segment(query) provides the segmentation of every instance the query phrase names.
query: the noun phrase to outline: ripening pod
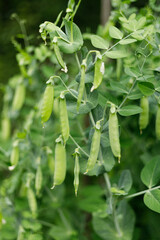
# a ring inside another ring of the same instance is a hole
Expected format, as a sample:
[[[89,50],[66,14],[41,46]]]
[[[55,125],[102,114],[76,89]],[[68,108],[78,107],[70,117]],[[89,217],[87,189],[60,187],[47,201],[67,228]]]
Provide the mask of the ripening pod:
[[[54,37],[53,42],[54,49],[55,55],[57,59],[58,62],[62,68],[62,72],[63,70],[66,74],[68,70],[66,65],[63,60],[58,46],[57,41],[57,37]]]
[[[36,218],[37,214],[37,203],[34,191],[29,187],[27,190],[27,196],[29,207],[31,211],[33,218]]]
[[[60,136],[60,137],[56,139],[55,154],[55,162],[54,177],[54,181],[52,189],[57,185],[58,185],[62,184],[65,178],[66,174],[66,152],[65,147],[63,143],[62,136]]]
[[[89,171],[93,169],[96,163],[98,156],[100,146],[101,132],[100,127],[101,129],[100,122],[101,121],[97,121],[95,128],[94,134],[93,134],[91,146],[89,158],[87,164],[87,169],[85,173],[85,174]]]
[[[9,170],[13,170],[16,166],[18,164],[19,158],[19,151],[18,140],[17,140],[13,143],[13,147],[11,153],[10,159],[11,167],[10,165]]]
[[[84,92],[85,84],[85,78],[86,64],[86,60],[85,58],[82,62],[81,69],[81,75],[79,88],[78,92],[77,107],[77,112],[79,112],[79,108],[81,103]]]
[[[159,141],[160,137],[160,105],[158,105],[158,107],[156,115],[156,119],[155,128],[156,136]]]
[[[103,79],[104,71],[105,71],[104,62],[102,61],[102,57],[100,53],[98,52],[96,59],[94,70],[94,78],[93,85],[91,89],[91,93],[94,89],[97,89],[101,83]]]
[[[70,130],[69,125],[68,115],[66,101],[64,94],[64,92],[61,92],[60,96],[60,100],[59,104],[60,108],[60,119],[61,129],[62,135],[64,142],[65,144],[68,139]]]
[[[8,140],[10,136],[11,128],[10,119],[8,117],[4,117],[2,118],[1,127],[2,139],[6,141],[7,140]]]
[[[54,88],[52,84],[50,83],[48,84],[47,84],[43,97],[43,99],[41,111],[41,120],[42,124],[43,124],[48,121],[51,115],[53,107],[54,97]]]
[[[35,183],[36,195],[38,196],[40,193],[40,189],[41,191],[43,177],[41,168],[40,163],[37,168],[35,179]]]
[[[54,114],[58,119],[59,116],[59,99],[57,98],[55,98],[53,106],[53,110]]]
[[[110,109],[109,118],[109,138],[110,144],[112,151],[113,155],[118,158],[119,163],[120,163],[121,153],[120,143],[119,138],[119,133],[118,120],[115,106],[113,103]]]
[[[79,155],[80,155],[78,147],[77,149],[76,147],[75,152],[73,155],[75,157],[74,172],[74,183],[73,181],[75,192],[76,197],[77,195],[79,184],[79,174],[80,170],[79,161]]]
[[[139,122],[140,132],[142,132],[142,130],[146,128],[148,124],[149,120],[149,105],[148,98],[145,96],[143,96],[140,100],[140,107],[142,108],[142,112],[140,113]]]
[[[25,85],[22,83],[20,84],[16,87],[16,88],[13,100],[12,109],[15,111],[19,111],[22,107],[24,103],[26,91]]]

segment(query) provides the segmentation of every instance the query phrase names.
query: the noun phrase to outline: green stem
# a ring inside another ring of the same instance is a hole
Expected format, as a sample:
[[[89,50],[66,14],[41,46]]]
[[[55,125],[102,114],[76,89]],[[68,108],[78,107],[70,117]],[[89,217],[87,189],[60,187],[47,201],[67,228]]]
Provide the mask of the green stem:
[[[122,232],[121,232],[119,224],[117,219],[116,210],[116,204],[114,204],[113,209],[113,214],[114,224],[117,232],[120,238],[121,236],[122,238]]]
[[[78,99],[77,96],[75,96],[72,92],[67,86],[64,82],[62,78],[59,76],[53,76],[53,78],[57,78],[61,80],[62,83],[68,91],[69,93],[70,91],[70,93],[74,98]],[[82,102],[84,102],[83,99]]]
[[[123,198],[130,198],[134,197],[145,194],[145,193],[150,192],[152,191],[160,188],[160,186],[159,186],[152,188],[142,191],[139,192],[134,194],[129,195]]]
[[[70,135],[69,136],[76,146],[88,157],[90,156],[79,146],[79,145],[74,138]]]
[[[126,101],[128,97],[128,96],[131,92],[133,89],[135,85],[137,80],[135,78],[135,80],[132,85],[131,88],[130,88],[128,93],[124,99],[119,106],[117,110],[119,110]]]
[[[135,31],[131,33],[122,39],[120,40],[112,46],[105,51],[102,55],[103,56],[112,49],[116,46],[123,40],[127,39],[129,37],[134,33],[137,31]]]
[[[95,127],[96,126],[93,116],[92,112],[89,112],[89,116],[93,126]]]
[[[76,60],[79,70],[81,70],[81,67],[80,62],[78,56],[78,54],[76,52],[75,55]]]

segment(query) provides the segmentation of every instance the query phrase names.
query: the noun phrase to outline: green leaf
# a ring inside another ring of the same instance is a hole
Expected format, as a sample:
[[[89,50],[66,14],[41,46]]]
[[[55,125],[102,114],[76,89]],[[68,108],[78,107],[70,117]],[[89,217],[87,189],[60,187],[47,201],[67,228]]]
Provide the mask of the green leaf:
[[[127,105],[129,106],[125,106],[119,109],[118,112],[121,116],[129,116],[141,113],[142,112],[142,108],[138,106],[134,105]]]
[[[136,39],[128,39],[130,38],[122,40],[120,42],[121,45],[125,45],[130,44],[137,41]]]
[[[146,22],[146,17],[141,17],[138,21],[138,23],[136,27],[136,29],[140,29],[143,28]]]
[[[146,192],[144,196],[144,202],[147,207],[152,210],[156,212],[160,213],[160,190],[156,189],[156,190]]]
[[[122,39],[123,38],[123,34],[119,29],[114,26],[110,26],[109,31],[109,35],[113,38],[118,39]]]
[[[138,86],[140,90],[145,96],[149,96],[153,94],[155,90],[154,89],[154,85],[152,83],[148,82],[140,82],[139,81]]]
[[[121,201],[115,214],[116,214],[116,218],[119,226],[119,232],[117,232],[117,230],[115,227],[115,225],[114,220],[112,216],[108,216],[107,218],[100,218],[94,215],[93,218],[93,227],[98,236],[105,240],[131,240],[135,221],[135,218],[134,213],[130,206],[125,202],[127,201]]]
[[[153,159],[147,163],[144,167],[141,172],[141,179],[144,184],[149,188],[150,188],[156,185],[160,180],[160,161],[159,156],[157,159],[157,157]]]
[[[122,171],[120,178],[118,182],[118,187],[119,189],[123,189],[125,192],[129,192],[130,189],[132,185],[132,178],[131,174],[129,170],[126,170]]]
[[[108,147],[104,150],[103,151],[103,158],[104,162],[103,163],[105,170],[109,172],[113,168],[115,164],[115,160],[111,150],[110,146]]]
[[[79,50],[83,44],[83,40],[81,32],[77,25],[71,21],[68,21],[64,20],[65,24],[65,29],[67,37],[63,34],[62,30],[60,35],[60,31],[57,30],[57,32],[61,37],[62,38],[63,36],[63,39],[59,39],[58,37],[58,45],[60,49],[62,52],[70,54],[75,52]],[[67,41],[68,39],[69,41],[69,42]],[[72,32],[71,30],[72,28]]]
[[[91,41],[92,45],[96,48],[104,49],[108,49],[109,45],[109,43],[104,39],[96,35],[91,35]]]
[[[130,54],[125,51],[120,50],[116,50],[114,51],[110,51],[105,53],[106,56],[113,59],[123,58],[128,56]]]
[[[116,91],[119,92],[128,94],[128,92],[125,86],[122,84],[118,82],[114,81],[110,81],[111,88]]]
[[[139,99],[144,95],[139,91],[141,90],[137,89],[133,91],[128,95],[128,99],[135,100]]]
[[[133,68],[131,67],[125,67],[125,73],[130,76],[133,77],[137,78],[140,74]]]

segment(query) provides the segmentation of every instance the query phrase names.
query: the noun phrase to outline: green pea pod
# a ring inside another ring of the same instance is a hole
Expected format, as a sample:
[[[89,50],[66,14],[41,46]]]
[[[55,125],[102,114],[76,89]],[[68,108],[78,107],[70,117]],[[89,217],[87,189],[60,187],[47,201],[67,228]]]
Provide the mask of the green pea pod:
[[[102,57],[99,53],[98,55],[95,63],[94,72],[94,79],[92,89],[91,87],[91,92],[95,89],[97,89],[100,85],[103,79],[104,69],[104,62],[102,61]]]
[[[3,119],[2,117],[2,122],[1,123],[2,127],[1,132],[2,130],[2,138],[4,141],[8,140],[10,136],[11,128],[10,119],[8,117],[4,117]]]
[[[68,139],[69,137],[69,135],[70,130],[69,125],[68,115],[66,101],[63,91],[60,96],[60,118],[61,128],[62,136],[65,144]]]
[[[100,146],[101,133],[100,126],[100,121],[97,121],[94,133],[92,139],[90,154],[87,164],[87,169],[85,173],[86,173],[94,168],[95,165],[97,160]]]
[[[56,57],[58,62],[62,68],[62,69],[66,74],[68,70],[66,65],[63,60],[58,46],[57,41],[57,37],[55,37],[53,41],[54,50],[55,54]]]
[[[86,64],[86,60],[83,60],[81,67],[81,75],[79,88],[78,92],[77,107],[77,112],[79,112],[79,108],[81,103],[84,92],[85,84],[85,78]]]
[[[62,137],[60,136],[57,140],[56,138],[55,155],[55,164],[54,177],[54,181],[52,189],[57,185],[58,185],[62,184],[65,178],[66,174],[66,153],[65,146],[64,146],[62,141]]]
[[[140,113],[139,122],[140,132],[142,132],[142,130],[146,128],[148,124],[149,120],[149,105],[148,98],[145,96],[141,98],[140,103],[140,107],[142,108],[142,112]]]
[[[110,108],[109,121],[109,135],[110,145],[113,153],[115,157],[118,157],[118,160],[120,164],[121,152],[120,143],[119,139],[119,135],[118,120],[116,112],[115,105],[112,105],[111,110]]]
[[[28,188],[27,192],[27,196],[29,207],[31,211],[33,217],[36,218],[37,214],[37,203],[35,195],[32,189],[30,188]]]
[[[75,153],[73,154],[75,157],[74,173],[74,181],[73,185],[74,183],[75,195],[77,196],[78,189],[79,185],[79,174],[80,170],[79,161],[79,154],[80,156],[79,151],[77,147],[75,150]]]
[[[53,108],[54,115],[58,118],[59,116],[59,99],[57,98],[55,98]]]
[[[19,111],[22,107],[24,103],[25,97],[26,89],[23,83],[19,84],[16,88],[14,97],[13,101],[12,108],[14,111]]]
[[[18,141],[15,141],[13,144],[13,146],[10,158],[11,167],[8,168],[11,170],[13,170],[16,166],[19,160],[19,150]]]
[[[160,137],[160,105],[158,105],[158,111],[157,109],[156,119],[155,128],[156,136],[159,141]]]
[[[42,181],[43,177],[41,167],[39,163],[36,173],[35,183],[36,195],[39,195],[42,185]]]
[[[41,113],[41,119],[42,125],[43,123],[48,121],[51,115],[53,107],[54,97],[54,89],[52,84],[48,84],[46,87],[43,98]]]

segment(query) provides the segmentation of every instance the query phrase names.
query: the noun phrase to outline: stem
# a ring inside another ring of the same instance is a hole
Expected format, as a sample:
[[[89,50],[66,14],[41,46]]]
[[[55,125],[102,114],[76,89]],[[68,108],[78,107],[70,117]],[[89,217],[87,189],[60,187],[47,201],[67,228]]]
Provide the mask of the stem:
[[[122,238],[122,232],[121,232],[119,224],[117,219],[116,212],[116,207],[115,209],[116,205],[117,204],[114,204],[113,211],[113,215],[115,227],[117,232],[120,238],[121,236]]]
[[[80,61],[79,60],[77,52],[76,51],[75,56],[79,70],[81,69]]]
[[[71,135],[69,135],[69,136],[76,146],[88,157],[90,156],[79,146],[79,145]]]
[[[77,96],[74,95],[64,82],[62,78],[58,76],[54,76],[54,78],[59,78],[60,79],[62,83],[68,91],[69,93],[70,91],[70,93],[74,98],[78,99]],[[84,102],[83,99],[82,102]]]
[[[111,184],[107,173],[104,173],[104,177],[107,189],[107,190],[109,197],[109,205],[112,213],[113,210],[112,201],[112,192],[110,191],[111,187]]]
[[[159,186],[152,188],[142,191],[139,192],[134,194],[129,195],[123,198],[130,198],[138,196],[146,193],[147,192],[149,192],[160,188],[160,184]]]
[[[96,126],[93,116],[92,112],[89,112],[89,116],[93,126],[95,127]]]
[[[112,46],[105,51],[102,55],[103,56],[109,51],[112,49],[120,43],[120,41],[124,40],[131,36],[132,34],[136,32],[137,31],[135,31],[131,33],[125,37],[120,40]]]
[[[135,78],[135,80],[132,85],[131,88],[130,88],[128,93],[122,102],[119,106],[117,110],[119,110],[126,101],[128,97],[128,96],[131,92],[133,89],[135,85],[137,80]]]
[[[18,16],[19,15],[15,15],[14,17],[19,25],[21,29],[21,31],[24,36],[24,41],[25,47],[26,49],[29,45],[29,42],[28,41],[26,29],[24,23],[22,23],[22,22]]]

